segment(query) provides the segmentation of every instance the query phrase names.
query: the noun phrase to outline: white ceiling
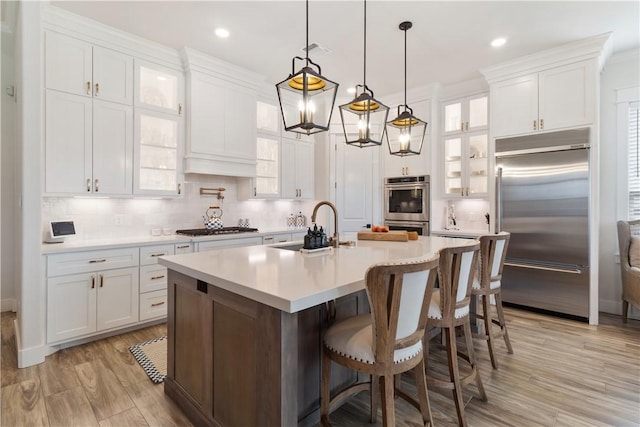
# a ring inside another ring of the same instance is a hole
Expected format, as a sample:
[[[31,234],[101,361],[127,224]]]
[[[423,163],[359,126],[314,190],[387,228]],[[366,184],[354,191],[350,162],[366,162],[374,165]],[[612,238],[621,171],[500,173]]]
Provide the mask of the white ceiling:
[[[408,33],[408,87],[415,87],[437,82],[445,85],[480,77],[480,68],[580,39],[612,31],[614,52],[640,48],[640,1],[568,1],[562,2],[540,1],[382,1],[370,0],[367,5],[367,84],[378,96],[403,91],[403,33],[397,27],[404,20],[413,21],[413,27]],[[291,57],[304,55],[300,50],[305,44],[305,2],[300,0],[287,1],[50,1],[56,6],[176,49],[187,46],[262,74],[273,83],[283,80],[291,71]],[[341,84],[341,95],[346,88],[363,82],[363,1],[338,1],[311,0],[309,4],[310,12],[309,40],[331,50],[328,54],[313,59],[321,65],[323,75]],[[507,44],[498,50],[489,46],[490,41],[499,36],[508,38]],[[213,34],[216,27],[225,27],[232,33],[228,39],[220,39]]]

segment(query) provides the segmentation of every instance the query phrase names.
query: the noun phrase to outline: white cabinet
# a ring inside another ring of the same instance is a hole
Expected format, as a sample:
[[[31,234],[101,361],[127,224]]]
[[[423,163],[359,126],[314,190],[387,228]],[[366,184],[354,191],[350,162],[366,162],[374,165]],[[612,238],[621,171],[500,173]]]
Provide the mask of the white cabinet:
[[[289,233],[281,233],[279,234],[263,235],[262,238],[262,244],[266,245],[271,244],[281,243],[288,242],[292,240],[292,235]]]
[[[135,100],[135,106],[141,108],[152,110],[176,116],[182,116],[184,112],[184,77],[182,72],[156,64],[137,59],[135,61],[135,79],[136,83]]]
[[[482,197],[488,195],[488,123],[488,96],[486,92],[466,97],[442,102],[442,113],[443,121],[442,125],[443,141],[443,195],[449,197]]]
[[[168,279],[167,268],[158,264],[158,258],[162,256],[174,254],[176,245],[171,244],[140,247],[140,274],[139,278],[140,286],[139,306],[140,320],[141,321],[167,316],[167,281]]]
[[[258,237],[239,238],[219,240],[203,241],[197,243],[197,252],[200,252],[233,247],[238,247],[258,245],[262,245],[262,239],[259,235]]]
[[[92,97],[128,105],[132,105],[133,97],[133,57],[108,49],[90,44],[84,41],[53,32],[46,32],[45,69],[45,88],[87,97]]]
[[[172,196],[180,195],[182,191],[182,185],[180,181],[183,140],[184,133],[183,126],[183,119],[178,116],[156,111],[137,108],[135,113],[134,154],[134,194]]]
[[[94,333],[113,329],[138,322],[139,305],[138,248],[119,249],[51,255],[47,257],[47,342],[55,342],[88,335]]]
[[[203,73],[191,71],[188,78],[188,86],[189,104],[187,132],[187,148],[185,158],[185,172],[246,177],[254,177],[256,173],[256,99],[255,91]]]
[[[583,61],[497,82],[491,85],[491,107],[492,115],[491,128],[493,137],[532,133],[542,131],[553,130],[591,124],[594,120],[595,90],[595,74],[593,61]]]
[[[175,244],[175,252],[173,253],[177,254],[192,253],[194,250],[194,245],[193,243],[185,242],[187,243],[183,243]]]
[[[429,163],[431,155],[430,142],[431,114],[431,100],[425,100],[409,104],[413,110],[415,117],[428,123],[426,133],[420,155],[414,155],[402,157],[390,154],[386,140],[381,150],[384,154],[384,173],[385,177],[393,177],[414,175],[428,175],[430,170]]]
[[[307,142],[300,140],[283,138],[281,142],[281,197],[295,199],[313,199],[314,195],[314,147],[312,143]]]

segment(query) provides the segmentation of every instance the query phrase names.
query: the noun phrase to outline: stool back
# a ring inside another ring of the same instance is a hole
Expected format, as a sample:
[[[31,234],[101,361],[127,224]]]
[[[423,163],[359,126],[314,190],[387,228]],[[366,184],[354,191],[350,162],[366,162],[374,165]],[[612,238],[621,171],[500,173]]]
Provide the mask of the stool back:
[[[467,316],[469,311],[464,309],[469,307],[470,301],[471,290],[473,279],[473,273],[476,269],[480,244],[476,243],[477,244],[458,247],[450,247],[440,250],[439,255],[439,276],[440,298],[440,308],[442,312],[442,319],[445,320],[455,318],[457,313],[465,313]],[[459,315],[456,317],[464,317],[464,315]]]
[[[479,236],[480,248],[480,283],[482,288],[489,288],[491,282],[501,281],[504,262],[510,237],[510,233],[503,231],[497,234],[485,235]]]
[[[382,263],[371,266],[365,274],[366,288],[371,308],[373,331],[373,347],[376,363],[389,364],[394,362],[394,351],[413,346],[422,341],[426,327],[428,308],[437,275],[438,256],[427,260],[423,259],[406,260],[390,263]]]

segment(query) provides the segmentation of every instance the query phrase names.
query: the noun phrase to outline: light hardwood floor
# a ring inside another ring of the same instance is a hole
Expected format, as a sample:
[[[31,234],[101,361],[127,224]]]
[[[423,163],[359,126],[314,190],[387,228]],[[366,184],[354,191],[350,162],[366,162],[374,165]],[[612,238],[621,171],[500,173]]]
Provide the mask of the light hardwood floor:
[[[476,339],[475,345],[488,402],[480,401],[472,385],[464,392],[469,426],[640,426],[640,321],[632,320],[624,326],[619,317],[602,314],[601,325],[595,327],[581,323],[513,309],[505,309],[514,354],[508,355],[502,341],[497,345],[500,370],[492,370],[485,342]],[[130,354],[128,346],[166,334],[166,325],[158,325],[60,351],[46,358],[45,364],[17,370],[15,337],[13,331],[14,313],[1,313],[1,426],[184,426],[191,425],[182,412],[164,395],[162,385],[154,385]],[[333,426],[368,426],[368,394],[362,393],[330,415]],[[450,393],[438,390],[429,390],[432,409],[437,426],[457,426],[455,411]],[[396,399],[397,426],[419,426],[421,418],[416,410]],[[428,357],[432,369],[445,372],[445,355],[434,351]]]

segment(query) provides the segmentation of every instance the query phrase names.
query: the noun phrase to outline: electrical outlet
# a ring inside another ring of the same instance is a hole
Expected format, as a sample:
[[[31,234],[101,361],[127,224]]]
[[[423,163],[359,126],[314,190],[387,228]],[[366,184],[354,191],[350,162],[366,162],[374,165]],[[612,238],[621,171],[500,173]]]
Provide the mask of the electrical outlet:
[[[114,222],[116,226],[121,226],[123,223],[124,219],[124,215],[118,214],[116,216],[115,214]]]

